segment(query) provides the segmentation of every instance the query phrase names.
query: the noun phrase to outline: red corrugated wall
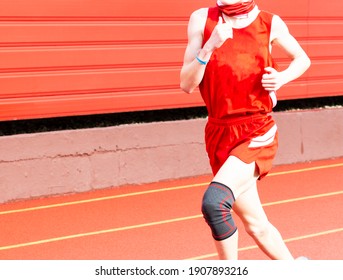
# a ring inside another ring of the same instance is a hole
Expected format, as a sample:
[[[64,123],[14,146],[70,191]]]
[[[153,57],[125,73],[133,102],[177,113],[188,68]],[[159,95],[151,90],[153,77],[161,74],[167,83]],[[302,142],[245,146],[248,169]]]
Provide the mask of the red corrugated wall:
[[[0,0],[0,120],[26,119],[132,111],[156,109],[189,107],[203,105],[199,94],[187,95],[182,93],[179,87],[179,74],[186,42],[186,29],[190,13],[197,8],[214,5],[215,0],[147,0],[143,1],[105,0],[98,1],[92,0]],[[260,8],[272,11],[283,17],[292,32],[311,56],[312,65],[309,71],[302,77],[278,92],[279,99],[288,99],[342,95],[343,89],[343,38],[342,33],[343,19],[342,15],[343,1],[333,0],[326,7],[320,0],[297,1],[293,0],[279,1],[257,0]],[[287,64],[287,59],[276,50],[275,55],[281,67]]]

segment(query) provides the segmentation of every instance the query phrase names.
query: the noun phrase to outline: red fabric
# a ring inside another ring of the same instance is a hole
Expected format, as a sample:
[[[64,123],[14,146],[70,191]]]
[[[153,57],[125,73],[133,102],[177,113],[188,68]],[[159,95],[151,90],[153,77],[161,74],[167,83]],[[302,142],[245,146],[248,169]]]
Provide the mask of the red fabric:
[[[256,5],[254,1],[255,0],[250,0],[252,1],[238,3],[230,5],[224,5],[222,6],[217,4],[217,6],[221,12],[227,15],[228,16],[236,16],[249,13],[255,6]]]
[[[264,178],[270,170],[278,148],[278,133],[272,134],[273,140],[265,145],[261,145],[260,147],[249,147],[254,138],[268,133],[276,125],[272,117],[267,115],[251,115],[253,116],[236,119],[222,120],[214,119],[210,118],[206,126],[205,135],[206,148],[213,174],[215,175],[231,154],[246,163],[250,163],[255,162],[259,173],[259,179]]]
[[[264,68],[270,66],[276,68],[270,53],[269,46],[269,41],[271,25],[273,15],[264,11],[260,11],[258,17],[247,27],[239,29],[233,29],[233,39],[229,39],[219,48],[214,51],[207,65],[203,79],[199,87],[210,117],[222,119],[257,113],[269,113],[272,109],[272,101],[267,91],[262,86],[261,80],[264,73]],[[209,39],[221,13],[217,6],[209,9],[208,16],[204,32],[204,40],[203,45]]]
[[[222,165],[230,155],[235,156],[247,163],[256,162],[261,179],[268,173],[272,166],[272,162],[276,154],[278,143],[277,131],[275,131],[275,122],[269,114],[272,110],[272,102],[268,91],[264,90],[261,82],[265,67],[269,66],[276,67],[272,59],[269,48],[269,44],[271,25],[273,15],[260,10],[259,16],[248,26],[240,29],[233,29],[233,39],[229,39],[219,48],[214,51],[206,67],[203,79],[199,87],[207,108],[209,119],[205,132],[206,147],[213,173],[216,174]],[[217,6],[208,10],[208,17],[204,32],[204,44],[210,37],[213,30],[217,24],[221,13]],[[270,133],[273,138],[264,145],[256,147],[251,145],[261,136],[269,137]]]

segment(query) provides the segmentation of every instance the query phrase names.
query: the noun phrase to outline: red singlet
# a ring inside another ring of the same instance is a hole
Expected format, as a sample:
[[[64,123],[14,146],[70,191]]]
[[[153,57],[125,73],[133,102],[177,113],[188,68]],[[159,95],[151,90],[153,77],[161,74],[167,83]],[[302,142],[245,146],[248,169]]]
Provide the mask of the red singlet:
[[[203,79],[199,87],[210,117],[221,119],[235,115],[235,117],[253,113],[267,113],[271,112],[273,105],[268,93],[262,86],[261,82],[264,69],[269,66],[276,67],[270,54],[269,45],[269,41],[272,19],[273,15],[261,10],[256,19],[247,27],[239,29],[233,29],[233,39],[229,39],[219,48],[214,51],[207,65]],[[217,24],[221,13],[217,7],[209,8],[207,21],[204,32],[204,45],[209,38],[214,28]]]
[[[230,155],[236,156],[246,163],[256,162],[261,179],[265,176],[271,168],[277,149],[278,143],[277,128],[273,119],[269,114],[272,110],[273,105],[268,91],[264,90],[261,82],[265,67],[271,66],[275,68],[269,49],[270,32],[273,15],[260,10],[259,16],[248,26],[240,29],[233,29],[233,39],[228,39],[221,47],[214,51],[207,65],[203,79],[199,87],[207,108],[209,117],[205,133],[206,147],[213,173],[216,174],[222,165]],[[204,44],[209,38],[221,15],[217,7],[209,8],[208,16],[204,32]]]

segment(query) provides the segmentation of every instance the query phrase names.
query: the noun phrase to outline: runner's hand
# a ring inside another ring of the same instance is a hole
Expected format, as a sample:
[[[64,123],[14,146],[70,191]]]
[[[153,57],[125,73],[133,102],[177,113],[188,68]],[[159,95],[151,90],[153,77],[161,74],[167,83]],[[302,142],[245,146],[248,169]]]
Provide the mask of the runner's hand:
[[[224,23],[222,17],[219,17],[219,20],[211,35],[208,43],[212,45],[212,48],[213,50],[218,48],[222,46],[225,41],[230,38],[233,38],[233,32],[231,23]]]
[[[285,83],[283,82],[283,78],[282,74],[273,68],[271,67],[267,67],[264,69],[266,73],[262,75],[262,85],[266,91],[276,91],[282,87]]]

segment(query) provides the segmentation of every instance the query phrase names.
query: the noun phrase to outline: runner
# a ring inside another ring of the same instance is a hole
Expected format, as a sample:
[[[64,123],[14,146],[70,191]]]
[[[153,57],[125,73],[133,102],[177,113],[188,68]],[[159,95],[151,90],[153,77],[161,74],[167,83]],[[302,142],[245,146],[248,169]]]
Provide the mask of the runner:
[[[246,230],[252,237],[261,250],[271,259],[294,259],[277,229],[269,222],[260,202],[257,187],[257,180],[265,177],[271,168],[278,147],[278,134],[275,122],[270,114],[277,102],[276,91],[284,85],[302,75],[310,67],[310,60],[295,38],[290,33],[284,21],[278,16],[259,9],[254,0],[220,0],[215,7],[197,9],[190,17],[188,28],[188,43],[180,76],[182,90],[191,94],[198,85],[208,111],[208,121],[205,132],[206,147],[214,177],[203,197],[202,208],[203,215],[211,230],[220,259],[238,259],[238,231],[231,214],[232,208],[242,221]],[[279,45],[292,60],[285,70],[280,71],[272,59],[271,50],[273,45]]]

